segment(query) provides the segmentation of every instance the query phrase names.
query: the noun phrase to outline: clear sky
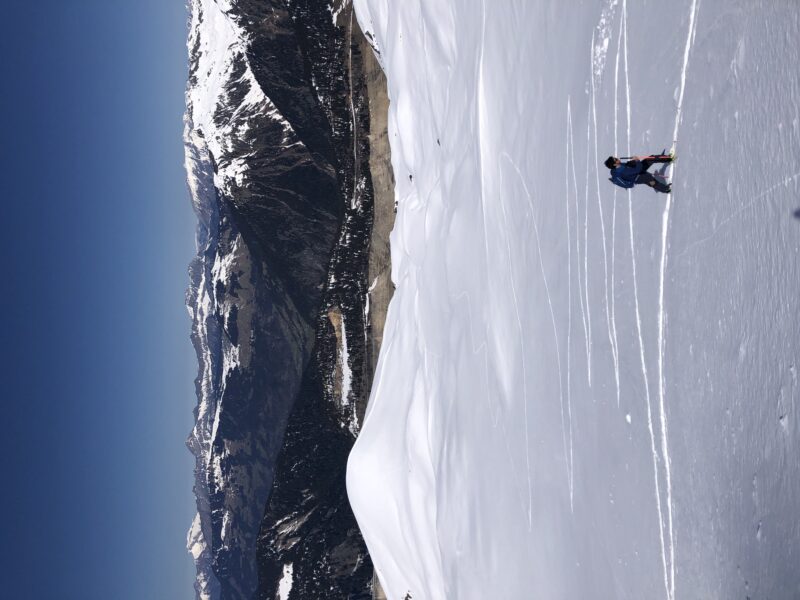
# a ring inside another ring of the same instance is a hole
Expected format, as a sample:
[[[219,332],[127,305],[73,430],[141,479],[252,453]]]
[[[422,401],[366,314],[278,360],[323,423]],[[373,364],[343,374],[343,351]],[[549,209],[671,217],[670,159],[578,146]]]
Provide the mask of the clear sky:
[[[181,135],[186,65],[186,10],[183,0],[41,0],[4,3],[1,17],[0,163],[3,206],[0,236],[2,271],[2,406],[0,432],[2,570],[1,597],[18,599],[149,600],[192,598],[192,564],[183,546],[193,512],[191,457],[183,444],[192,424],[195,366],[184,299],[188,263],[194,253],[194,221],[185,184]]]

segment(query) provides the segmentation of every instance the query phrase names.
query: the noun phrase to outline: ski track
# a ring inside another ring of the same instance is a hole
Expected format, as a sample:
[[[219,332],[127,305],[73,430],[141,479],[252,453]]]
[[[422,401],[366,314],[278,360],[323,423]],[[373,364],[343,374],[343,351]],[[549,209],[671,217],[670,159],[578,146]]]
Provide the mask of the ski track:
[[[604,300],[606,317],[607,332],[612,355],[617,393],[618,398],[620,385],[618,359],[612,332],[611,317],[609,307],[609,300],[607,240],[604,215],[601,199],[599,176],[598,135],[596,101],[596,81],[605,69],[605,53],[599,65],[595,65],[591,73],[591,117],[593,125],[594,156],[597,204],[600,220],[603,255],[605,294]],[[590,60],[595,58],[595,37],[593,33],[590,56]]]
[[[483,215],[485,249],[487,264],[489,264],[488,236],[486,228],[486,221],[485,192],[483,188],[483,166],[486,161],[487,152],[483,142],[485,138],[484,131],[488,124],[488,118],[484,101],[485,93],[484,74],[484,54],[486,31],[486,9],[485,0],[482,0],[482,23],[480,53],[478,59],[478,87],[477,102],[478,124],[479,158],[481,173],[481,207]],[[526,472],[528,492],[528,508],[529,528],[532,524],[532,488],[530,454],[528,404],[526,400],[523,404],[524,417]]]
[[[672,200],[671,192],[667,197],[662,217],[662,238],[659,283],[658,339],[659,405],[659,414],[661,429],[661,449],[664,463],[667,509],[667,529],[669,538],[670,570],[668,597],[673,600],[675,593],[675,550],[673,526],[673,512],[671,470],[671,463],[668,444],[668,427],[665,405],[665,381],[664,368],[665,346],[665,276],[668,258],[668,238]],[[680,88],[673,133],[673,151],[677,144],[679,128],[681,121],[688,66],[690,54],[696,32],[697,0],[692,0],[689,16],[689,24],[683,58],[680,80]],[[674,165],[670,173],[674,178]]]
[[[579,297],[584,333],[587,366],[591,361],[590,337],[584,301],[583,284],[581,277],[581,257],[580,234],[578,230],[579,224],[580,214],[578,202],[578,195],[577,174],[575,165],[574,146],[574,135],[571,112],[571,102],[568,95],[567,103],[568,125],[568,138],[570,146],[570,156],[573,178],[575,211],[576,235],[575,239],[578,264],[578,277]]]
[[[640,360],[645,390],[648,430],[650,439],[655,491],[656,506],[659,523],[659,537],[664,583],[668,600],[671,600],[670,590],[671,590],[667,564],[667,554],[664,530],[664,524],[658,468],[658,451],[656,445],[652,414],[650,388],[644,349],[636,270],[636,263],[632,203],[632,196],[630,188],[627,192],[628,199],[629,227],[634,303]],[[629,74],[628,51],[627,0],[623,0],[624,39],[623,56],[626,92],[627,136],[628,154],[630,154],[631,124],[631,100]]]
[[[617,186],[613,186],[612,234],[611,267],[611,310],[612,328],[618,364],[619,362],[619,346],[616,323],[616,305],[615,301],[616,283],[616,261],[615,257],[616,241],[617,188]],[[622,25],[623,19],[620,17],[620,25],[617,43],[617,49],[615,57],[614,86],[614,149],[615,155],[619,155],[618,140],[618,98],[619,76],[619,60],[622,38]],[[621,392],[621,386],[618,381],[617,390],[617,408],[620,408]]]
[[[587,116],[586,151],[585,180],[584,217],[584,284],[583,288],[587,314],[588,340],[588,351],[587,374],[588,384],[591,389],[592,383],[592,366],[591,355],[592,345],[591,306],[589,302],[588,287],[588,243],[589,223],[588,219],[589,191],[589,157],[590,135],[590,120]],[[592,398],[594,403],[594,394]]]
[[[477,338],[473,329],[473,324],[476,320],[472,317],[474,313],[470,296],[464,290],[453,299],[459,302],[463,297],[467,304],[467,310],[469,317],[467,321],[470,332],[470,345],[473,355],[483,351],[484,363],[484,387],[494,429],[500,426],[503,434],[503,439],[508,461],[511,466],[513,472],[519,472],[509,445],[510,438],[504,420],[500,418],[502,410],[499,404],[493,402],[492,388],[489,384],[489,354],[487,346],[488,333],[484,325],[483,340],[476,345]],[[526,507],[523,491],[520,489],[519,480],[515,478],[514,483],[522,513],[530,511]]]
[[[526,406],[528,402],[527,373],[525,365],[526,351],[525,352],[524,331],[520,311],[516,283],[514,275],[514,268],[513,255],[510,244],[509,236],[505,236],[509,275],[519,335],[521,354],[521,361],[523,382],[523,400]],[[509,231],[509,226],[504,196],[502,193],[499,202],[501,209],[505,231]],[[528,510],[527,508],[528,524],[528,530],[531,531],[532,525],[532,490],[529,485]],[[560,363],[559,365],[559,383],[561,380]],[[510,160],[507,154],[503,153]],[[534,218],[534,228],[536,227]]]
[[[536,240],[540,269],[547,297],[556,350],[557,366],[559,378],[559,393],[562,416],[562,438],[564,442],[565,459],[567,460],[567,474],[571,511],[574,511],[574,457],[572,433],[572,418],[571,405],[568,397],[567,408],[569,436],[569,450],[567,455],[567,447],[563,425],[563,416],[564,398],[562,382],[563,378],[561,366],[560,347],[552,300],[543,261],[539,232],[534,210],[533,201],[525,180],[516,164],[507,153],[503,151],[502,155],[516,171],[527,197]]]
[[[503,433],[504,444],[509,464],[514,472],[518,472],[509,444],[509,436],[504,422],[500,417],[501,410],[499,406],[495,407],[492,397],[491,388],[489,384],[489,375],[488,352],[486,342],[486,330],[484,330],[484,339],[476,348],[474,332],[472,328],[473,319],[472,318],[473,313],[471,299],[467,292],[463,291],[454,298],[455,301],[460,301],[463,297],[466,301],[468,314],[470,318],[468,322],[470,330],[470,346],[473,354],[477,354],[482,351],[484,359],[484,387],[493,423],[493,428],[500,426]],[[526,511],[524,497],[516,478],[514,482],[522,512]]]
[[[752,199],[733,213],[725,218],[715,227],[710,234],[689,244],[679,253],[675,255],[675,259],[679,258],[688,252],[696,246],[703,244],[711,239],[728,223],[739,216],[748,209],[752,207],[758,200],[770,194],[778,188],[787,186],[790,183],[800,178],[800,171],[794,174],[785,178],[780,182],[772,186]]]
[[[569,98],[568,100],[567,125],[568,133],[566,141],[565,174],[565,198],[567,241],[568,259],[567,263],[568,301],[568,323],[567,332],[566,365],[567,371],[566,375],[567,403],[568,407],[571,407],[571,355],[572,307],[571,242],[571,213],[569,199],[570,176],[569,169],[570,144],[569,133],[570,126],[569,115]],[[562,429],[562,434],[564,429],[564,422],[563,405],[561,409]],[[571,500],[571,508],[574,507]]]

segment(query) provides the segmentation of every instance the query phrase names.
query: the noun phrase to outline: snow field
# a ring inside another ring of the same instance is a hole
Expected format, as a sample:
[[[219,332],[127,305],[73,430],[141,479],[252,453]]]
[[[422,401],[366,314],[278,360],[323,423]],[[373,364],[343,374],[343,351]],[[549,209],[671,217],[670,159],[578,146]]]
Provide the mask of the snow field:
[[[793,597],[800,587],[791,559],[800,549],[796,520],[800,490],[797,456],[798,269],[800,224],[792,218],[800,175],[794,155],[800,144],[797,101],[798,11],[788,2],[757,8],[746,2],[682,1],[674,4],[604,0],[576,7],[547,2],[355,0],[358,21],[376,38],[391,97],[389,121],[399,214],[392,237],[393,278],[396,284],[368,413],[347,468],[350,499],[389,598],[439,599],[450,598],[626,598]],[[657,195],[648,189],[616,190],[606,181],[605,156],[656,153],[678,140],[672,196]]]

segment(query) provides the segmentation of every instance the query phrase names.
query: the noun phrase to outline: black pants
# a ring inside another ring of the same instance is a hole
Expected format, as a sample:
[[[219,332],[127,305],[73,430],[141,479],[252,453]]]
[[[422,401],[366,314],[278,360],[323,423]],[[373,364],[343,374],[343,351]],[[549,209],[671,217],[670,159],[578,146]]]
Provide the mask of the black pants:
[[[643,172],[638,175],[636,179],[636,184],[644,184],[652,187],[656,192],[669,193],[671,190],[671,184],[666,184],[662,181],[646,171],[655,163],[668,163],[672,160],[668,157],[662,158],[658,157],[642,161]]]

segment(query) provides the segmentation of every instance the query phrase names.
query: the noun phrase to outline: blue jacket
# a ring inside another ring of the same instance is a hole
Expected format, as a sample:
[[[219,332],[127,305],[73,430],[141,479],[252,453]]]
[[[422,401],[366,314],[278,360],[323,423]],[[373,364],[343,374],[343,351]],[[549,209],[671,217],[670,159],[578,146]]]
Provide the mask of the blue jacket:
[[[615,184],[623,188],[632,188],[636,182],[637,178],[645,169],[641,161],[636,160],[632,160],[611,170],[611,174],[610,181]]]

